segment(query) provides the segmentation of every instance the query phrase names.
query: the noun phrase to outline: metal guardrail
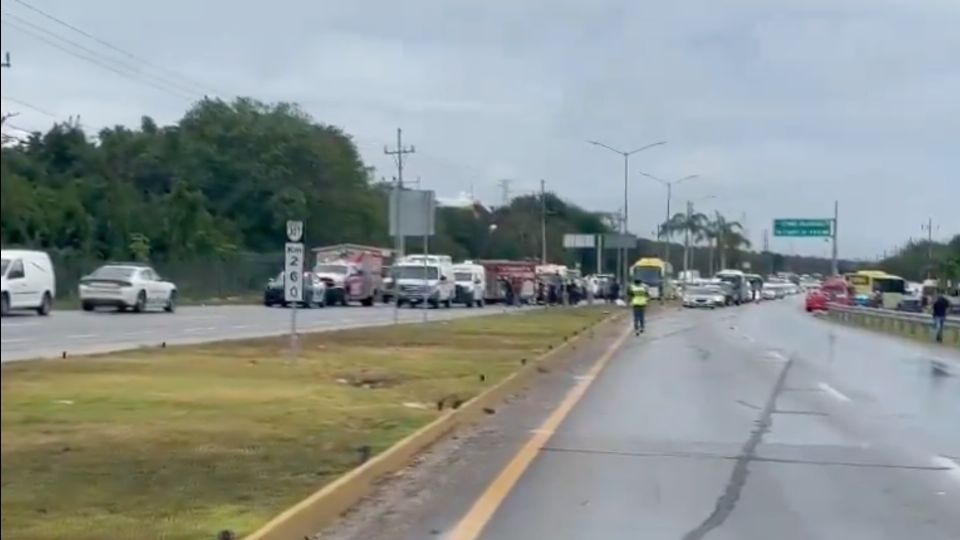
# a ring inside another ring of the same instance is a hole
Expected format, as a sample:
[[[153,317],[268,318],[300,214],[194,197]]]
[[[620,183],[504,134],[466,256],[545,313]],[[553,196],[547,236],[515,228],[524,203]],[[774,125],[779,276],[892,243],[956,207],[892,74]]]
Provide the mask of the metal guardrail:
[[[927,341],[932,339],[932,315],[925,313],[916,313],[856,306],[850,306],[830,303],[828,307],[828,315],[833,319],[893,334],[903,335]],[[944,343],[960,347],[960,318],[954,317],[947,317],[944,329]]]
[[[861,314],[867,316],[871,316],[898,320],[911,321],[927,324],[932,324],[932,316],[928,313],[919,313],[876,308],[872,308],[860,306],[852,306],[830,303],[827,310],[845,313]],[[948,316],[946,322],[946,327],[960,327],[960,317]]]

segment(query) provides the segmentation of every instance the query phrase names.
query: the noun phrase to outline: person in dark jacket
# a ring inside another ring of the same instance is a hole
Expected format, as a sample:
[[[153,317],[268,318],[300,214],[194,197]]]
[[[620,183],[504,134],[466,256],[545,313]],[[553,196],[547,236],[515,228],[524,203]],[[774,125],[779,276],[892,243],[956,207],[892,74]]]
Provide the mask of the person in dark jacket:
[[[933,304],[932,308],[933,324],[935,336],[935,340],[939,343],[943,343],[943,335],[948,311],[950,307],[950,303],[945,294],[941,291],[938,298]]]

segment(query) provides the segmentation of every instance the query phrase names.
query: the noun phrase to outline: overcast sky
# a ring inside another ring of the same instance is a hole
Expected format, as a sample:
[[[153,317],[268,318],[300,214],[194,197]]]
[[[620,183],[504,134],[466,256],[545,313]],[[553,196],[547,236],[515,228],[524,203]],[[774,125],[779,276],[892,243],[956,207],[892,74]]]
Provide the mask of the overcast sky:
[[[622,158],[585,142],[592,138],[626,150],[665,139],[668,143],[633,156],[630,169],[666,178],[702,176],[674,189],[674,209],[694,198],[697,210],[719,211],[745,221],[755,244],[774,217],[829,217],[835,198],[841,202],[840,255],[871,258],[913,237],[926,236],[920,225],[932,217],[936,236],[946,237],[960,230],[960,0],[693,0],[689,1],[529,0],[452,1],[210,0],[150,2],[133,0],[31,0],[27,3],[152,63],[145,65],[46,19],[16,0],[3,0],[2,48],[11,53],[13,68],[3,70],[3,111],[21,113],[9,123],[25,129],[45,128],[55,119],[78,114],[85,125],[137,124],[144,113],[163,123],[177,121],[192,97],[204,91],[298,102],[319,120],[340,126],[354,136],[366,162],[388,179],[396,174],[392,160],[382,154],[399,125],[418,152],[408,158],[407,178],[448,197],[472,189],[486,202],[500,202],[499,179],[510,178],[514,194],[533,191],[542,177],[550,190],[589,209],[614,211],[623,205]],[[666,189],[635,172],[630,179],[630,222],[632,231],[649,237],[665,214]],[[140,76],[125,77],[51,46],[39,36],[81,55],[114,58],[139,69]],[[830,247],[821,240],[770,240],[774,250],[827,255]],[[162,91],[143,81],[155,75],[177,81],[180,89]],[[69,45],[42,31],[72,40]]]

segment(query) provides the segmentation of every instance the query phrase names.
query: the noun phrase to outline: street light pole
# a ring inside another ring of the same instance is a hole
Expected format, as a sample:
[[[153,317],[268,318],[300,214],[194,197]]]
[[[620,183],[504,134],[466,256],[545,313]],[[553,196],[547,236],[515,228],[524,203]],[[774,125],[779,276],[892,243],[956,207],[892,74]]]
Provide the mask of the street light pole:
[[[666,144],[666,141],[660,141],[643,146],[630,151],[623,151],[598,141],[589,140],[588,143],[601,147],[621,155],[624,161],[624,172],[623,213],[622,232],[624,235],[628,234],[629,228],[629,187],[629,157],[634,154],[653,147]],[[622,259],[622,267],[618,270],[622,272],[622,280],[626,283],[628,271],[628,248],[620,248],[620,256]]]
[[[701,177],[697,174],[689,175],[678,179],[670,180],[666,180],[642,171],[639,172],[641,174],[658,182],[667,187],[666,215],[665,222],[669,222],[671,216],[672,186]],[[664,262],[670,262],[670,244],[669,231],[663,231],[664,235]]]

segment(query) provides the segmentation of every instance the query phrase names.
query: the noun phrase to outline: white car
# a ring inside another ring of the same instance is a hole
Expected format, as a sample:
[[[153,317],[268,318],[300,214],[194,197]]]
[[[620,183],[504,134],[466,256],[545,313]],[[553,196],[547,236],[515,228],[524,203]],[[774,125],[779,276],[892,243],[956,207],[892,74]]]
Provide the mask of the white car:
[[[689,287],[685,290],[682,298],[684,307],[694,308],[699,307],[704,307],[712,309],[726,305],[726,297],[724,292],[720,287],[714,286],[697,286],[693,287]]]
[[[177,294],[176,286],[172,283],[164,280],[149,266],[133,263],[125,264],[110,264],[102,266],[91,274],[81,279],[79,286],[79,297],[83,311],[92,311],[99,307],[113,307],[120,311],[131,309],[136,312],[142,312],[151,308],[161,308],[168,312],[173,312],[176,306]]]
[[[776,289],[765,285],[761,291],[762,299],[765,300],[776,300],[778,297]]]

